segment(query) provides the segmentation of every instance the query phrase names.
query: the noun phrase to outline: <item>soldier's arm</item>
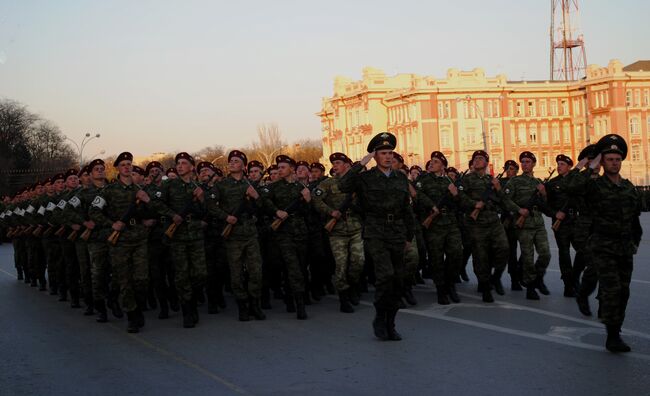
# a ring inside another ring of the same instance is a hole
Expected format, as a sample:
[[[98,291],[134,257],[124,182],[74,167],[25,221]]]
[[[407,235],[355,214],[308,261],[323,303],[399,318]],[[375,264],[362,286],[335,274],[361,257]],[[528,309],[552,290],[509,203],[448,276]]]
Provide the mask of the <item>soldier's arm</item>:
[[[462,210],[466,212],[471,212],[475,209],[477,202],[471,198],[468,192],[470,187],[467,179],[464,177],[459,188],[459,203]]]
[[[111,228],[114,222],[105,214],[106,210],[108,209],[109,203],[107,199],[108,195],[106,191],[102,191],[102,193],[98,194],[93,200],[88,211],[89,216],[92,221],[99,226]]]
[[[150,197],[151,199],[149,203],[149,206],[160,215],[170,218],[174,217],[177,213],[170,208],[166,203],[168,199],[169,195],[169,189],[171,183],[164,183],[160,186],[159,193],[161,194],[154,194],[154,196]]]
[[[590,180],[593,173],[593,168],[588,167],[582,171],[576,168],[572,169],[565,177],[565,186],[570,194],[581,194],[585,191],[588,181]]]
[[[208,214],[215,219],[224,220],[230,215],[224,211],[220,205],[220,197],[222,194],[222,186],[217,182],[210,190],[206,195],[205,203]]]
[[[351,193],[356,191],[360,174],[364,167],[364,166],[359,163],[357,163],[350,168],[339,180],[339,188],[342,192]]]
[[[326,180],[320,183],[314,191],[312,198],[313,206],[321,215],[325,216],[329,216],[337,208],[333,208],[326,203],[326,199],[330,192],[330,188],[331,182]]]
[[[276,212],[281,209],[276,206],[273,199],[274,197],[274,188],[273,184],[271,184],[262,188],[262,194],[260,200],[262,200],[261,205],[263,212],[270,216],[275,216]]]
[[[516,196],[517,190],[517,183],[516,179],[510,179],[503,190],[503,194],[502,196],[503,200],[503,204],[506,209],[507,210],[512,213],[518,213],[521,208],[514,200]]]

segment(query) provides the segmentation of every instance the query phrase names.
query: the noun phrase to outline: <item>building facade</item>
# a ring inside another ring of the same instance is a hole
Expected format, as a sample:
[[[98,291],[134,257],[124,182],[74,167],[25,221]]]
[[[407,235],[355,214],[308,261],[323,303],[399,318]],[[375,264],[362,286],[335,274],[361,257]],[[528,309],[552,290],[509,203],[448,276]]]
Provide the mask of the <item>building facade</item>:
[[[555,166],[554,157],[562,152],[575,160],[581,149],[608,133],[618,133],[627,140],[629,147],[628,157],[624,164],[623,175],[637,184],[650,185],[650,169],[648,160],[650,141],[650,61],[640,61],[624,67],[620,61],[612,60],[607,67],[589,66],[585,78],[578,81],[509,81],[504,74],[489,78],[481,68],[468,71],[449,69],[445,79],[409,74],[387,76],[380,69],[364,68],[362,79],[356,82],[340,76],[335,79],[333,97],[323,98],[320,113],[324,162],[332,152],[343,151],[356,160],[365,155],[367,143],[378,132],[389,131],[397,135],[398,145],[396,151],[403,155],[409,165],[424,165],[433,150],[443,151],[451,165],[461,169],[466,168],[472,152],[478,149],[487,149],[495,170],[500,170],[506,159],[517,159],[520,151],[532,151],[538,158],[537,174],[542,177]]]

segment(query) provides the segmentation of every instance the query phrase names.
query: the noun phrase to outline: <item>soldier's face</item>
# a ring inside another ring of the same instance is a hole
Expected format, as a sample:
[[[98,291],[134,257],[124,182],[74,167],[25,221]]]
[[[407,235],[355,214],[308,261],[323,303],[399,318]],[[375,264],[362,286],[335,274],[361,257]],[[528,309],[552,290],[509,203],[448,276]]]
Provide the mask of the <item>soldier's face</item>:
[[[621,168],[622,162],[622,156],[617,153],[607,153],[602,156],[601,163],[605,173],[611,175],[615,175],[619,173]]]
[[[310,172],[311,172],[311,175],[310,180],[316,180],[320,179],[323,175],[323,172],[318,168],[312,168]]]
[[[397,169],[401,166],[398,161],[393,161],[394,158],[392,150],[380,150],[376,151],[374,157],[375,161],[379,167],[386,169],[393,167],[394,170],[393,162],[396,162],[398,164]]]
[[[142,184],[144,177],[144,176],[136,172],[134,172],[133,171],[132,176],[133,183],[138,184]]]
[[[161,177],[162,173],[162,171],[161,169],[157,167],[154,167],[150,169],[149,174],[151,177],[152,181],[157,180]]]
[[[80,178],[80,182],[82,185],[87,186],[91,183],[91,179],[89,174],[87,173],[83,173]]]
[[[417,169],[414,169],[410,171],[410,176],[411,180],[415,180],[419,177],[420,173]]]
[[[38,187],[37,185],[35,190],[37,195],[41,195],[43,194],[45,189],[44,187],[39,185]]]
[[[332,162],[332,167],[337,175],[341,175],[345,174],[350,167],[348,163],[344,161],[340,160],[334,160],[336,161]]]
[[[511,166],[508,167],[506,171],[506,175],[508,178],[512,178],[516,176],[518,172],[518,168],[511,165]]]
[[[298,167],[296,171],[296,174],[298,178],[303,180],[309,178],[310,174],[309,168],[303,165],[302,165]]]
[[[132,170],[132,162],[128,160],[123,160],[118,163],[118,171],[119,175],[123,177],[127,177],[131,176]]]
[[[244,164],[242,160],[238,157],[233,157],[229,160],[228,164],[228,168],[231,173],[239,173],[243,172],[244,168]]]
[[[521,168],[524,173],[528,173],[533,171],[534,168],[536,163],[532,159],[528,158],[524,158],[520,160],[520,162]]]
[[[189,174],[193,169],[194,168],[192,164],[186,159],[179,159],[179,160],[176,165],[176,169],[178,173],[179,176],[184,176]]]
[[[92,170],[91,172],[93,180],[101,180],[105,179],[105,166],[103,165],[95,165]]]
[[[79,180],[78,176],[74,175],[70,175],[72,176],[68,176],[66,180],[66,187],[69,189],[74,189],[78,187],[79,185]]]
[[[481,156],[482,155],[478,155],[476,156],[475,156],[471,164],[471,168],[475,170],[484,170],[487,166],[488,162],[485,157]]]
[[[58,179],[53,183],[54,187],[54,190],[57,194],[65,189],[65,181],[62,179]]]
[[[433,158],[430,163],[431,172],[435,173],[439,173],[443,171],[445,167],[443,162],[439,159],[437,158]]]
[[[398,160],[393,156],[392,160],[391,161],[391,165],[393,170],[401,170],[403,165],[403,163]]]
[[[205,182],[209,181],[214,174],[214,171],[211,169],[207,167],[206,167],[202,169],[199,175],[199,179],[201,182]]]
[[[273,170],[269,172],[269,177],[271,182],[275,182],[276,181],[280,178],[279,171],[277,170]]]
[[[53,194],[55,192],[55,188],[53,184],[49,183],[45,185],[45,190],[47,194]]]
[[[283,162],[282,162],[278,164],[278,176],[281,178],[286,178],[290,176],[294,173],[294,167],[287,163]]]
[[[558,163],[557,161],[557,173],[560,175],[564,175],[568,173],[570,171],[571,167],[567,163],[563,161],[559,161]]]
[[[250,167],[249,176],[248,174],[249,179],[253,181],[257,181],[260,180],[261,176],[261,170],[257,167],[252,167],[251,169]]]

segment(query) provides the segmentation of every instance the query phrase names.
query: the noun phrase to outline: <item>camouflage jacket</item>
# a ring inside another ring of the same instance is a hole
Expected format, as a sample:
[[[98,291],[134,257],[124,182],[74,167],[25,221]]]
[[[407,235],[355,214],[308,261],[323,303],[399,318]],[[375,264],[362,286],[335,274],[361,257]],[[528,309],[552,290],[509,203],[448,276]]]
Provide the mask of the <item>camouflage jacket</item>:
[[[277,181],[262,188],[262,206],[265,212],[270,216],[274,216],[278,210],[288,211],[289,216],[280,226],[275,233],[275,236],[284,237],[291,237],[295,239],[307,239],[308,231],[305,219],[309,210],[309,205],[302,198],[301,191],[306,187],[297,181],[291,182],[287,182],[284,178]]]
[[[258,209],[257,203],[246,195],[249,184],[245,179],[237,180],[229,175],[220,182],[216,183],[208,193],[206,200],[206,207],[213,222],[218,221],[222,229],[225,225],[225,219],[230,215],[237,217],[237,221],[232,229],[228,239],[233,240],[244,240],[252,238],[257,238],[256,216]]]
[[[154,225],[150,228],[149,237],[150,240],[158,240],[162,239],[166,230],[171,223],[171,218],[167,216],[159,214],[154,205],[148,204],[143,209],[143,219],[151,220],[155,220]],[[152,200],[157,199],[162,197],[162,184],[158,185],[154,183],[150,183],[143,188],[145,192],[149,195]]]
[[[591,218],[590,207],[586,203],[587,197],[586,195],[588,182],[592,179],[593,170],[588,167],[582,171],[575,168],[570,171],[566,176],[565,183],[565,187],[568,193],[572,196],[575,201],[576,208],[581,219]]]
[[[333,236],[348,236],[360,232],[362,228],[362,221],[361,216],[358,211],[357,200],[348,193],[343,193],[340,189],[340,177],[327,178],[321,182],[314,191],[312,197],[312,202],[313,206],[327,223],[331,218],[331,212],[340,209],[345,201],[348,200],[349,204],[346,211],[342,212],[342,216],[336,223],[330,234]]]
[[[98,225],[111,230],[114,222],[119,221],[123,221],[127,224],[121,231],[118,243],[123,242],[137,241],[147,238],[147,231],[142,222],[143,204],[136,204],[136,194],[140,187],[134,184],[128,185],[120,181],[108,185],[100,191],[92,201],[89,211],[90,218]]]
[[[550,217],[554,216],[542,195],[537,193],[537,186],[543,182],[539,179],[528,175],[523,174],[514,177],[508,182],[503,190],[504,202],[506,208],[516,218],[520,217],[518,213],[521,208],[529,209],[530,213],[524,222],[523,228],[544,227],[544,220],[541,213],[546,213]]]
[[[159,215],[172,219],[177,214],[183,217],[184,221],[179,225],[174,234],[173,238],[180,241],[197,240],[204,238],[204,232],[203,221],[206,215],[204,203],[194,199],[193,191],[197,188],[198,184],[192,181],[186,183],[180,178],[168,180],[162,183],[154,196],[150,196],[151,200],[150,205]]]
[[[474,172],[470,172],[464,176],[459,187],[459,196],[461,208],[465,213],[464,220],[466,225],[485,225],[500,221],[499,215],[500,207],[502,204],[502,193],[495,191],[492,187],[492,176],[488,174],[481,176]],[[485,204],[484,208],[480,211],[476,221],[469,216],[474,209],[477,202],[482,200]],[[484,193],[490,188],[486,201]]]
[[[399,242],[412,240],[415,234],[414,218],[409,191],[409,182],[407,178],[402,172],[392,171],[387,175],[375,167],[362,173],[364,167],[358,163],[351,168],[339,181],[339,189],[346,194],[356,192],[365,221],[363,231],[364,239],[379,239]]]
[[[548,205],[554,214],[560,211],[565,213],[566,217],[563,223],[568,223],[574,220],[578,212],[579,205],[577,197],[570,193],[567,184],[567,175],[563,176],[559,175],[553,178],[546,183],[547,199]]]
[[[415,181],[415,187],[417,191],[416,202],[416,213],[421,223],[429,216],[433,207],[437,206],[440,213],[433,221],[432,225],[441,226],[457,224],[456,211],[459,197],[453,197],[448,189],[450,184],[454,183],[446,176],[439,176],[432,173],[424,173]]]
[[[639,220],[641,205],[639,193],[630,181],[623,179],[618,185],[614,183],[605,175],[588,182],[586,189],[587,205],[593,215],[592,234],[589,241],[591,248],[596,251],[602,251],[617,255],[631,255],[635,253],[641,239],[642,231]]]

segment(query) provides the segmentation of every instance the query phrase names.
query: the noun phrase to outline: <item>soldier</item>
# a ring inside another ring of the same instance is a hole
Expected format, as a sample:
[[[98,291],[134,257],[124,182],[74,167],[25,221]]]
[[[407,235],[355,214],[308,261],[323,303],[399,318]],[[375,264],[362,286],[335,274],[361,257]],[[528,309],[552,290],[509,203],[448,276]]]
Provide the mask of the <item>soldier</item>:
[[[46,240],[46,252],[48,271],[48,278],[50,282],[50,294],[53,295],[59,294],[59,301],[67,301],[67,291],[65,281],[60,275],[64,270],[64,266],[62,246],[58,237],[54,234],[60,227],[54,214],[54,212],[60,202],[65,189],[65,174],[60,173],[52,177],[51,192],[48,191],[49,200],[46,206],[45,220],[48,225],[48,230],[44,231],[43,235]]]
[[[276,159],[279,180],[267,186],[262,189],[264,200],[263,207],[270,216],[275,216],[275,232],[273,237],[285,267],[290,294],[286,296],[287,308],[288,312],[292,311],[292,305],[295,300],[296,317],[301,320],[308,319],[305,307],[305,284],[306,280],[304,275],[307,262],[307,226],[305,220],[311,199],[311,195],[308,187],[298,181],[295,174],[296,164],[295,160],[285,155],[278,155]]]
[[[215,184],[214,193],[210,195],[206,201],[207,208],[211,216],[229,225],[224,242],[230,270],[232,291],[237,301],[240,321],[249,321],[251,315],[258,320],[267,319],[261,308],[262,270],[262,261],[257,232],[256,221],[257,203],[261,197],[258,192],[244,176],[247,163],[247,156],[239,150],[233,150],[228,155],[228,165],[229,175],[220,182]]]
[[[600,139],[596,146],[596,150],[599,154],[593,162],[600,161],[604,171],[603,175],[587,184],[587,203],[593,216],[592,234],[587,242],[597,269],[601,292],[602,320],[607,330],[606,348],[612,352],[628,352],[632,349],[621,339],[620,335],[630,291],[629,287],[633,269],[633,256],[637,251],[642,235],[642,230],[639,220],[641,203],[639,194],[632,183],[620,176],[620,170],[627,153],[627,144],[621,136],[614,134],[609,134]]]
[[[491,177],[487,172],[489,156],[484,150],[478,150],[473,153],[470,163],[473,170],[464,177],[459,188],[460,192],[461,207],[465,212],[464,221],[473,260],[474,271],[479,283],[478,289],[482,294],[482,301],[489,303],[494,302],[490,287],[494,286],[496,292],[500,295],[504,293],[500,278],[505,268],[508,251],[507,239],[498,215],[498,207],[501,203],[500,185],[498,179]]]
[[[318,215],[310,204],[305,215],[305,223],[307,227],[307,249],[310,255],[310,259],[302,268],[306,283],[305,302],[307,305],[311,305],[311,297],[318,302],[324,294],[322,278],[322,274],[324,263],[324,252],[322,244],[322,237],[320,219]],[[308,161],[296,161],[296,178],[298,182],[306,186],[313,195],[313,190],[316,186],[310,184],[310,180],[311,174]]]
[[[279,173],[278,166],[277,164],[271,164],[269,167],[267,173],[268,171],[269,179],[270,183],[274,183],[280,179]]]
[[[40,238],[34,235],[35,230],[29,231],[26,235],[28,250],[28,261],[32,288],[37,286],[37,280],[40,285],[39,290],[45,292],[47,283],[45,276],[45,271],[46,265],[45,252]],[[30,217],[30,226],[37,228],[41,223],[43,214],[45,209],[42,205],[45,197],[45,190],[43,182],[37,182],[34,188],[34,193],[29,205],[26,210]],[[44,227],[41,224],[41,229]]]
[[[543,295],[549,295],[550,293],[543,280],[546,270],[550,261],[550,250],[542,212],[548,213],[546,202],[546,190],[543,183],[532,175],[536,164],[536,157],[530,151],[523,151],[519,157],[522,174],[511,179],[504,188],[505,202],[507,208],[516,218],[517,238],[521,248],[521,257],[523,272],[522,282],[527,288],[526,298],[532,300],[539,300],[539,296],[535,289],[539,290]],[[537,251],[537,260],[535,261],[535,251]]]
[[[518,243],[515,226],[515,221],[509,211],[506,210],[501,213],[501,221],[504,227],[509,245],[508,266],[508,270],[511,280],[511,291],[519,291],[523,290],[521,284],[523,274],[521,264],[517,255],[517,245]],[[504,165],[505,176],[500,179],[500,183],[502,188],[513,178],[517,176],[519,170],[519,166],[515,160],[507,160]]]
[[[448,164],[446,157],[439,151],[433,151],[431,155],[431,173],[424,174],[416,182],[418,206],[418,212],[420,223],[428,222],[424,229],[424,235],[432,265],[432,277],[437,290],[438,303],[442,305],[449,305],[449,297],[453,302],[458,303],[460,299],[455,289],[455,282],[458,277],[462,261],[462,244],[460,231],[455,214],[458,201],[458,189],[451,180],[444,173],[445,168]],[[433,221],[426,221],[432,215]]]
[[[181,152],[175,156],[176,168],[178,176],[161,185],[161,194],[153,197],[151,204],[160,215],[170,218],[177,227],[170,239],[170,245],[171,259],[174,265],[175,279],[175,285],[183,314],[183,328],[193,328],[199,320],[197,305],[197,295],[202,292],[207,275],[203,226],[204,210],[204,190],[192,180],[192,176],[195,164],[194,159],[187,152]]]
[[[149,197],[140,186],[134,184],[131,176],[133,155],[124,151],[116,159],[113,165],[118,169],[118,175],[115,183],[108,185],[95,197],[89,210],[89,215],[93,222],[113,230],[109,239],[109,251],[114,278],[119,282],[121,303],[127,313],[128,322],[126,330],[130,333],[136,333],[145,325],[144,316],[142,310],[145,304],[148,282],[147,230],[142,221],[143,216],[142,207],[138,202],[149,203]]]
[[[168,179],[174,179],[178,178],[178,173],[175,167],[171,167],[166,170],[165,174]]]
[[[564,297],[575,297],[575,281],[573,278],[573,267],[571,259],[570,250],[572,244],[576,252],[580,251],[584,246],[576,245],[576,240],[574,235],[575,221],[578,215],[577,204],[574,199],[569,193],[566,183],[566,177],[570,171],[573,165],[572,159],[565,155],[561,154],[556,156],[557,170],[558,175],[550,180],[547,184],[548,205],[555,214],[555,220],[552,227],[558,248],[559,262],[561,277],[564,283]],[[581,255],[576,255],[577,260],[581,259]]]
[[[384,131],[371,139],[367,148],[368,154],[357,164],[352,167],[340,180],[339,189],[345,193],[356,193],[365,216],[364,235],[364,244],[373,261],[375,272],[375,303],[376,315],[373,321],[374,336],[382,340],[401,340],[401,336],[395,328],[395,320],[403,292],[404,266],[404,255],[409,242],[413,240],[414,234],[413,214],[410,202],[409,184],[406,175],[392,169],[393,151],[396,146],[396,139],[394,135]],[[374,158],[378,166],[366,172],[362,172],[366,164]]]
[[[354,312],[352,305],[358,305],[360,292],[358,285],[364,265],[364,250],[361,232],[362,228],[361,217],[355,204],[354,195],[343,193],[340,189],[340,179],[350,170],[352,162],[345,154],[338,152],[330,155],[329,159],[335,172],[336,176],[322,181],[314,191],[313,203],[318,212],[326,219],[329,236],[329,241],[335,262],[335,286],[339,295],[340,311],[344,313],[350,313]]]

